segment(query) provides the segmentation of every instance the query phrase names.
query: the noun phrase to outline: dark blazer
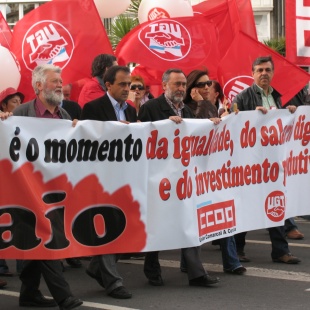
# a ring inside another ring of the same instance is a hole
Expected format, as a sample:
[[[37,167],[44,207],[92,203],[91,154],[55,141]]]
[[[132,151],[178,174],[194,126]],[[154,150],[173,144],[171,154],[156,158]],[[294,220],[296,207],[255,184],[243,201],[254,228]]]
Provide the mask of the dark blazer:
[[[112,104],[107,94],[99,98],[89,102],[85,104],[82,110],[81,120],[85,120],[110,121],[117,121],[116,113]],[[137,120],[136,111],[133,107],[128,104],[128,105],[125,111],[126,120],[130,122],[136,122]]]
[[[74,101],[68,100],[63,100],[62,104],[62,108],[66,110],[70,116],[72,120],[76,119],[80,119],[81,115],[82,109],[78,103]]]
[[[152,121],[150,122],[157,121],[167,119],[171,116],[175,116],[176,114],[175,113],[166,100],[164,94],[163,94],[157,98],[149,100],[140,107],[138,118],[140,120],[143,122]],[[194,116],[190,108],[186,105],[185,105],[183,110],[182,113],[183,113],[182,118],[194,118]]]

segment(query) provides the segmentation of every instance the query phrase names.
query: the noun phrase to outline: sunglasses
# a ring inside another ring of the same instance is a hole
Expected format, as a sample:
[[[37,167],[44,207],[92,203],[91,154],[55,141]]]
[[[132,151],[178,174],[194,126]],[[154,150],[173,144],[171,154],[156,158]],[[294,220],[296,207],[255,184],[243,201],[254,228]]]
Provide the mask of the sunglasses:
[[[139,84],[137,85],[138,84],[133,84],[130,86],[130,90],[136,90],[134,89],[138,88],[138,90],[144,90],[144,86]]]
[[[210,80],[203,82],[197,82],[199,83],[195,84],[195,87],[200,88],[205,88],[206,84],[209,88],[212,84],[212,80]]]

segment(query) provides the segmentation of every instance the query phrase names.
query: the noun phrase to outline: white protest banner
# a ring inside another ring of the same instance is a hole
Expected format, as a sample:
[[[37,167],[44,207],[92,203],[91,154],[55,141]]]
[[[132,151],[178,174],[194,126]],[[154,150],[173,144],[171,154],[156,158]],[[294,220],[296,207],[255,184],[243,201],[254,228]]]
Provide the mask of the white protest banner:
[[[244,231],[283,225],[285,218],[309,213],[310,192],[307,188],[310,182],[309,164],[310,107],[299,107],[293,115],[287,110],[271,110],[265,116],[258,111],[244,112],[227,116],[218,126],[207,120],[185,120],[178,125],[168,120],[152,123],[123,124],[119,122],[79,121],[76,128],[72,128],[70,121],[14,117],[0,122],[1,145],[0,154],[0,258],[59,258],[99,254],[161,250],[193,246]]]

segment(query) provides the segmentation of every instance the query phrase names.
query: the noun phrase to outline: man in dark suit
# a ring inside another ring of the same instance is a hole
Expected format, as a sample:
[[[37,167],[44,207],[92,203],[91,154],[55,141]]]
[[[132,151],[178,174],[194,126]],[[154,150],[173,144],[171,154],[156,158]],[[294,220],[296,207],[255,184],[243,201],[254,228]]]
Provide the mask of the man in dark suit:
[[[107,70],[104,76],[104,82],[108,92],[103,96],[88,103],[83,107],[81,119],[83,120],[112,121],[119,121],[124,123],[137,122],[136,109],[126,103],[128,97],[131,81],[129,68],[121,66],[113,66]],[[107,254],[105,255],[98,255],[93,257],[86,271],[88,275],[95,279],[102,287],[104,287],[108,295],[114,298],[123,299],[131,298],[132,294],[123,286],[123,281],[116,267],[116,263],[121,256],[117,254]]]
[[[53,307],[58,305],[61,310],[66,310],[75,308],[80,306],[83,302],[72,295],[69,285],[63,276],[61,262],[60,260],[24,260],[23,268],[20,277],[22,282],[19,299],[19,305],[23,307]],[[71,119],[66,111],[58,106],[63,99],[62,88],[61,69],[53,65],[42,65],[35,68],[32,73],[32,84],[37,97],[32,101],[22,104],[14,110],[14,116],[23,116],[56,119]],[[48,287],[54,299],[46,299],[42,294],[39,289],[41,274],[43,276]]]
[[[182,102],[185,95],[186,85],[186,76],[180,69],[169,69],[163,74],[162,81],[164,92],[160,97],[148,101],[143,105],[142,105],[139,111],[138,119],[143,122],[150,121],[157,121],[166,119],[170,119],[176,123],[181,123],[183,118],[195,118],[190,108]],[[182,248],[182,255],[186,261],[189,285],[194,286],[209,286],[218,283],[219,279],[217,277],[213,277],[207,274],[200,259],[200,247]],[[144,272],[149,281],[150,284],[156,286],[161,286],[164,284],[161,276],[161,269],[158,257],[159,251],[155,252],[150,252],[146,253],[144,268]]]
[[[137,117],[134,108],[126,103],[127,98],[128,98],[130,82],[130,70],[126,67],[118,66],[114,66],[109,68],[104,77],[104,82],[107,88],[107,93],[103,96],[88,103],[83,107],[81,119],[88,119],[102,121],[121,121],[126,123],[135,122],[137,121]]]

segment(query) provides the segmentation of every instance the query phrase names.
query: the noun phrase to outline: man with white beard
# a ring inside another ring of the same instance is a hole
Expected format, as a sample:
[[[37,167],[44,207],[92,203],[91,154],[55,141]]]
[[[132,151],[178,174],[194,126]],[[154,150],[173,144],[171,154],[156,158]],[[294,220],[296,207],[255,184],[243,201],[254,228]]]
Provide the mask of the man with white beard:
[[[20,307],[53,307],[58,305],[60,310],[67,310],[79,307],[83,302],[72,295],[69,285],[65,279],[62,272],[61,260],[24,260],[23,268],[20,277],[22,283],[20,292],[19,303]],[[68,113],[63,109],[59,105],[63,99],[61,72],[61,68],[53,65],[40,65],[33,70],[32,75],[32,85],[36,95],[35,99],[29,102],[23,104],[14,110],[13,116],[24,116],[54,119],[71,119]],[[48,287],[50,292],[54,299],[48,299],[43,296],[39,289],[41,275],[42,275]],[[1,119],[5,119],[11,115],[8,114],[0,115]],[[45,203],[52,203],[53,201],[45,201]],[[38,197],[38,200],[41,201],[42,197]],[[51,200],[54,200],[49,194]],[[73,126],[76,124],[73,121]]]
[[[14,116],[26,116],[46,118],[61,119],[71,119],[68,113],[63,109],[59,106],[63,99],[62,85],[61,72],[61,68],[53,65],[40,65],[35,68],[32,73],[32,86],[34,90],[37,97],[33,100],[23,104],[14,110]]]

